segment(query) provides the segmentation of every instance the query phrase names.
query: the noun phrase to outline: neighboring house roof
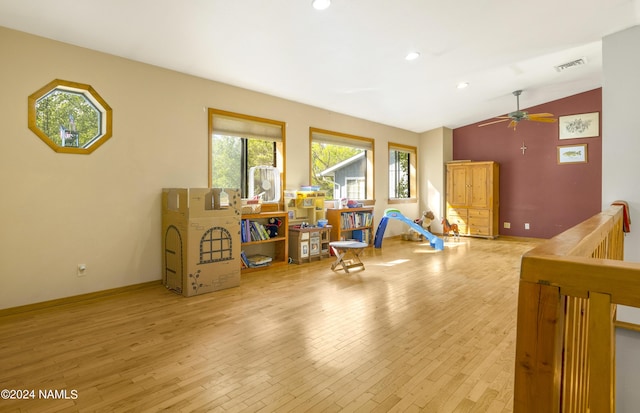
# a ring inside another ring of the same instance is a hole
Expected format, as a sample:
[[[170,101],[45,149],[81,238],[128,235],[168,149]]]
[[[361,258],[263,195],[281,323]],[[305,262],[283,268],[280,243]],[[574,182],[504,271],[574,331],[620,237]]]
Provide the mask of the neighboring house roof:
[[[358,161],[362,158],[364,158],[365,153],[364,151],[343,161],[338,163],[331,167],[321,172],[320,171],[320,176],[324,176],[331,175],[337,171],[349,165]]]

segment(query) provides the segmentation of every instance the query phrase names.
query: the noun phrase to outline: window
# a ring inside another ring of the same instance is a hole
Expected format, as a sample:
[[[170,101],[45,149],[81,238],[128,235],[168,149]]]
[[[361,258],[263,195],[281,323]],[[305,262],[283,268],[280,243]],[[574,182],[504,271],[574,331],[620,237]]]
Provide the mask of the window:
[[[363,199],[363,195],[365,194],[365,179],[361,177],[355,178],[351,178],[347,177],[346,180],[346,197],[349,199]]]
[[[110,107],[90,85],[56,79],[29,96],[28,103],[28,127],[42,140],[55,151],[62,153],[90,154],[112,136],[112,111]]]
[[[284,179],[284,161],[285,123],[277,121],[212,109],[209,109],[209,130],[210,134],[209,167],[209,187],[240,188],[242,198],[258,197],[267,203],[279,203],[282,193],[281,184]]]
[[[313,186],[318,186],[327,193],[327,199],[339,199],[346,198],[354,200],[374,200],[374,168],[373,164],[374,152],[374,139],[318,129],[310,127],[311,167],[311,181]]]
[[[392,143],[389,143],[389,198],[390,202],[406,202],[406,200],[417,200],[417,151],[415,147]]]
[[[199,264],[203,264],[229,260],[233,259],[232,252],[232,238],[228,230],[222,227],[212,227],[203,234],[200,243],[200,260]]]

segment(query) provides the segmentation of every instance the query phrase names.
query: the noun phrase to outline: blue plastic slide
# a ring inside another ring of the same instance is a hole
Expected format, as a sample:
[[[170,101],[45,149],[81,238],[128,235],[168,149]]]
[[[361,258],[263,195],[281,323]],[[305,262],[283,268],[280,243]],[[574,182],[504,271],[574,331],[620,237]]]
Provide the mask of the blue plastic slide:
[[[386,229],[388,219],[397,219],[409,225],[414,230],[427,238],[430,242],[430,246],[437,250],[444,250],[444,241],[426,230],[421,226],[406,217],[397,209],[390,208],[385,210],[384,215],[381,219],[374,238],[374,248],[381,248],[384,233]]]

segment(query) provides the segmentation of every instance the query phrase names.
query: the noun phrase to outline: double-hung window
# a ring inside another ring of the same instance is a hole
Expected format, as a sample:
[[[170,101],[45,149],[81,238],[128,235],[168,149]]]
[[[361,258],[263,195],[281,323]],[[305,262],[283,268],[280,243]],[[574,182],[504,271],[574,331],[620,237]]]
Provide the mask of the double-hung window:
[[[404,202],[417,199],[417,152],[416,147],[394,143],[388,143],[389,151],[389,200],[391,203],[396,202]]]

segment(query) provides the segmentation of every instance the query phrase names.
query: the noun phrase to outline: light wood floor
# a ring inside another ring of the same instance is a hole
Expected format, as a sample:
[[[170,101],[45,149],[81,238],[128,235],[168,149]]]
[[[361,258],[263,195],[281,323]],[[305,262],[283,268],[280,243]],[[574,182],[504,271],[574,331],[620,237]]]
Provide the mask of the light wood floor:
[[[0,317],[0,389],[36,390],[34,400],[0,400],[0,411],[49,412],[97,411],[122,412],[155,411],[188,412],[393,412],[512,412],[516,304],[520,256],[541,241],[525,239],[501,238],[494,240],[469,239],[447,242],[444,252],[434,252],[427,244],[385,238],[382,249],[369,249],[364,253],[365,271],[347,275],[329,270],[333,259],[243,275],[241,287],[189,298],[178,296],[158,285],[131,292],[14,315]],[[77,391],[77,399],[39,399],[38,390]]]

